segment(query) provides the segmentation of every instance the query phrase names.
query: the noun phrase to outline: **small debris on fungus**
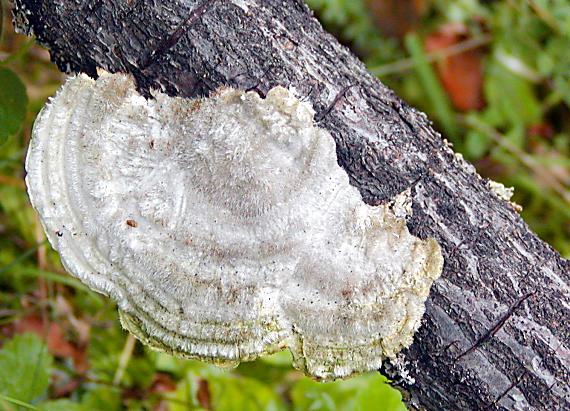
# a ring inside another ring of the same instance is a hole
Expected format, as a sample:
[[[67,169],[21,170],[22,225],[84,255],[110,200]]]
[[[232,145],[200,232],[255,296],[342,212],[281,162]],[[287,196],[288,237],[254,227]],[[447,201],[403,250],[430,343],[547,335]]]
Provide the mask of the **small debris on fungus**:
[[[136,228],[138,225],[136,221],[131,219],[130,219],[126,221],[126,224],[130,227]]]
[[[394,358],[401,349],[410,345],[420,324],[432,282],[441,274],[443,259],[435,239],[420,240],[409,233],[402,218],[410,212],[409,193],[404,193],[393,212],[388,205],[368,206],[337,162],[334,140],[328,131],[314,126],[314,109],[283,86],[271,89],[264,100],[256,93],[224,88],[201,100],[174,98],[157,91],[150,100],[139,95],[130,76],[102,73],[96,81],[84,75],[71,77],[37,118],[26,162],[28,191],[53,247],[58,251],[67,270],[90,287],[110,297],[118,303],[122,325],[154,349],[229,366],[286,348],[292,351],[295,366],[317,379],[333,379],[380,368],[383,358]]]

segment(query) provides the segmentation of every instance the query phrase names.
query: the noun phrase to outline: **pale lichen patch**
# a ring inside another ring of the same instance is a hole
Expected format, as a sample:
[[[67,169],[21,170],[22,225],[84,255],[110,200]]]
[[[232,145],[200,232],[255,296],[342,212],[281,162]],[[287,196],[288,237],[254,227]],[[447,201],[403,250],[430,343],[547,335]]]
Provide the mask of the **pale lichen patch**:
[[[522,211],[522,207],[516,203],[511,201],[511,199],[514,194],[514,187],[507,187],[501,183],[492,180],[488,180],[487,183],[492,192],[496,195],[502,200],[508,203],[512,206],[515,211],[520,212]]]
[[[390,208],[396,217],[401,219],[405,219],[411,217],[413,213],[412,204],[413,206],[412,191],[410,187],[394,197],[390,203]]]
[[[504,184],[492,180],[488,180],[488,185],[489,187],[498,197],[507,202],[509,202],[514,194],[514,188],[512,187],[507,187],[503,185]]]
[[[72,77],[37,119],[26,164],[29,195],[40,215],[50,242],[59,252],[66,269],[92,288],[117,300],[123,325],[148,345],[170,353],[229,366],[287,347],[292,351],[295,365],[311,376],[322,379],[340,378],[379,368],[384,358],[394,358],[401,349],[411,344],[424,312],[424,303],[434,280],[441,274],[443,259],[435,239],[420,240],[409,233],[403,219],[411,213],[410,192],[403,192],[391,205],[367,206],[337,162],[334,140],[328,132],[314,125],[314,109],[283,86],[270,90],[265,100],[255,93],[222,88],[209,98],[194,100],[170,97],[158,91],[150,101],[138,94],[129,76],[101,73],[97,82],[85,76]]]

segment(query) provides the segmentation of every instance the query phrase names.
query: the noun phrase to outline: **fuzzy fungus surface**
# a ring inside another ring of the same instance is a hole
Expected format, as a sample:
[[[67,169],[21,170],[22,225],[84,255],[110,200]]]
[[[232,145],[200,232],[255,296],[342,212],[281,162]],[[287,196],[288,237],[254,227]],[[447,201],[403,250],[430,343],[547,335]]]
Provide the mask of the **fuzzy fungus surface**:
[[[384,358],[391,357],[410,344],[424,312],[424,303],[434,280],[441,274],[443,259],[435,239],[421,240],[409,234],[404,221],[385,206],[367,206],[337,162],[334,140],[328,132],[315,126],[313,108],[282,87],[273,88],[264,100],[256,93],[223,88],[208,98],[197,100],[173,98],[156,91],[149,101],[138,94],[130,77],[103,73],[96,81],[82,75],[70,78],[37,118],[26,163],[28,191],[33,205],[39,213],[50,243],[60,253],[65,269],[92,288],[117,301],[123,326],[154,349],[231,366],[287,347],[292,351],[295,366],[315,378],[332,379],[379,368]]]

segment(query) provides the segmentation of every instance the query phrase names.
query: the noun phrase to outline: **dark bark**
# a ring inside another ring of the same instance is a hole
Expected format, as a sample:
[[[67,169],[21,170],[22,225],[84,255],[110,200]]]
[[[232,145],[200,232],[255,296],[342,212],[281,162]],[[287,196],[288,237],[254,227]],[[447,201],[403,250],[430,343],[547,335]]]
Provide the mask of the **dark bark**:
[[[570,263],[534,235],[508,203],[498,198],[468,164],[453,154],[422,113],[408,106],[368,73],[362,63],[321,28],[301,0],[161,0],[15,0],[16,24],[50,49],[53,59],[63,71],[81,71],[95,76],[97,66],[112,72],[129,72],[135,76],[140,91],[148,95],[149,88],[160,88],[172,95],[192,97],[206,94],[222,85],[256,90],[262,95],[277,84],[293,87],[315,105],[319,125],[329,130],[336,140],[338,160],[368,204],[379,204],[410,187],[413,198],[413,216],[407,221],[410,231],[421,238],[435,237],[442,247],[445,259],[444,273],[433,288],[427,307],[425,322],[406,355],[415,384],[407,387],[413,405],[442,410],[473,409],[570,409],[569,292]]]

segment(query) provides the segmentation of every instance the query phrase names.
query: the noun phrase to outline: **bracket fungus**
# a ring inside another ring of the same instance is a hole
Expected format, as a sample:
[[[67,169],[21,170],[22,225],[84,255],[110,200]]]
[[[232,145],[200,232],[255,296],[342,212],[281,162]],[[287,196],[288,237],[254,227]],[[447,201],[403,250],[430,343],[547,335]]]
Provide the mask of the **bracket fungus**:
[[[337,161],[334,139],[328,132],[314,125],[314,112],[309,103],[299,101],[288,88],[274,87],[264,99],[255,93],[222,88],[207,99],[172,98],[158,91],[148,100],[138,94],[130,76],[104,73],[97,80],[81,75],[70,78],[37,118],[26,163],[28,191],[33,205],[39,213],[50,243],[59,253],[67,270],[93,289],[117,301],[123,326],[153,348],[187,357],[211,361],[221,365],[231,365],[288,347],[292,352],[295,366],[317,379],[332,379],[379,368],[384,357],[392,358],[410,344],[424,312],[424,303],[434,280],[441,274],[443,261],[438,243],[434,239],[422,240],[409,234],[404,220],[395,216],[388,205],[367,206]]]

